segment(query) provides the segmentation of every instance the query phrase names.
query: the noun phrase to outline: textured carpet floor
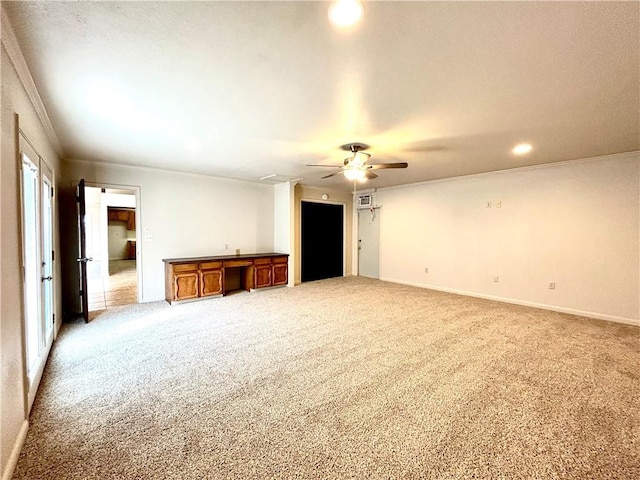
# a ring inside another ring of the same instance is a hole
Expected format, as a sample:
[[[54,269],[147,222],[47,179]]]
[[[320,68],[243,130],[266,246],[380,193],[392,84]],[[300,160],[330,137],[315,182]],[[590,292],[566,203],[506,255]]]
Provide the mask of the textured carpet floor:
[[[55,344],[32,412],[30,429],[13,478],[20,479],[93,479],[442,478],[606,478],[625,479],[640,478],[640,347],[639,328],[354,277],[311,282],[297,287],[247,293],[172,307],[162,302],[113,308],[88,324],[66,324]]]

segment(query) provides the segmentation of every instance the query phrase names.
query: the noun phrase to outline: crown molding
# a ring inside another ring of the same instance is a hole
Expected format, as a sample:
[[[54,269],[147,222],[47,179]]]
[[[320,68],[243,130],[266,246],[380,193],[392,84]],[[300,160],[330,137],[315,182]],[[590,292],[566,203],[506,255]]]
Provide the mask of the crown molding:
[[[260,181],[259,179],[253,180],[242,179],[195,172],[177,170],[155,167],[131,164],[127,164],[96,160],[98,161],[73,158],[64,158],[62,163],[69,166],[75,165],[84,166],[89,166],[95,168],[126,170],[157,173],[195,177],[214,179],[226,182],[236,182],[247,183],[253,185],[258,185],[262,187],[273,187],[277,184],[270,184]],[[85,180],[90,181],[87,177]]]
[[[24,88],[29,99],[50,141],[52,146],[59,157],[64,157],[64,152],[58,139],[29,69],[28,65],[23,55],[7,14],[3,8],[0,8],[1,33],[0,41],[8,55],[17,73],[19,79]]]
[[[411,188],[426,185],[456,181],[464,179],[510,174],[571,165],[593,163],[603,161],[617,161],[632,160],[636,161],[640,159],[640,150],[634,150],[632,151],[624,152],[592,157],[544,163],[498,170],[466,175],[461,175],[432,180],[404,184],[359,191],[358,193],[362,193],[393,190],[407,188]]]

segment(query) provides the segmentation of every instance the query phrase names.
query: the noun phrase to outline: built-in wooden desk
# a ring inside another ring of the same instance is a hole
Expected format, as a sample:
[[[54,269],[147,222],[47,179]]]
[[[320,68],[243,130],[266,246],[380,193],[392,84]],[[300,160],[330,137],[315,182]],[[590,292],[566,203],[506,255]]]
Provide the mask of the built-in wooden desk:
[[[243,289],[249,291],[261,288],[288,285],[288,254],[272,253],[235,255],[162,259],[165,264],[165,298],[171,304],[188,300],[195,300],[220,295],[224,295],[230,292]]]

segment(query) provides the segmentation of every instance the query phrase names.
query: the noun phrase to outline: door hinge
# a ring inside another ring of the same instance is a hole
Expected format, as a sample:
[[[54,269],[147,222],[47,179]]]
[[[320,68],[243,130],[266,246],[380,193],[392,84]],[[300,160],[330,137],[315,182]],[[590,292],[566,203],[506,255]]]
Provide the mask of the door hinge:
[[[56,260],[55,259],[55,252],[56,251],[52,250],[52,261]]]
[[[81,290],[79,290],[79,294],[82,298],[83,294],[83,291]]]
[[[55,314],[53,314],[52,317],[53,321],[52,322],[55,326]]]
[[[54,187],[51,187],[51,196],[53,199],[54,195]]]

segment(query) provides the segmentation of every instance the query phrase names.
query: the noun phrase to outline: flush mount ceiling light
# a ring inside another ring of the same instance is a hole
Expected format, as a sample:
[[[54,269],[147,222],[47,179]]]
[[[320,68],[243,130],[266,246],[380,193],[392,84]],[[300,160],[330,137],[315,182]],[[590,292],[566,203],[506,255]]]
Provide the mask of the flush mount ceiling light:
[[[526,143],[523,143],[516,146],[512,149],[512,152],[516,155],[523,155],[528,153],[532,150],[532,146],[531,145]]]
[[[363,14],[364,8],[362,2],[359,0],[339,0],[331,4],[329,11],[329,20],[335,25],[342,27],[352,26],[359,21]]]

